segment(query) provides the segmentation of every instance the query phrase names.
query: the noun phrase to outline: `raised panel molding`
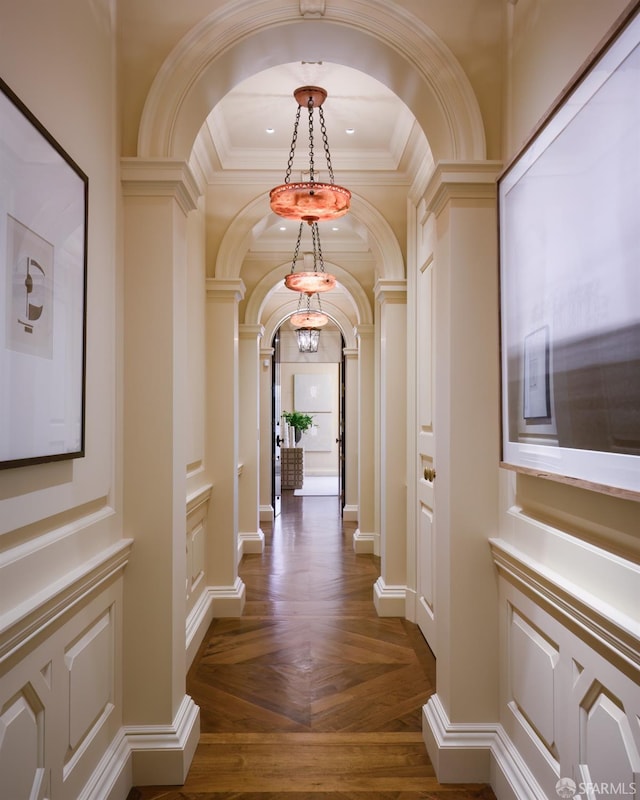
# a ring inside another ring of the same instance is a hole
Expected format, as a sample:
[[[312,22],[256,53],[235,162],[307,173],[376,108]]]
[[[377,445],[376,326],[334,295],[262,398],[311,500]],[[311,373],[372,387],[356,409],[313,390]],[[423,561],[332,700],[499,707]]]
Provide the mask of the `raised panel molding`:
[[[190,540],[189,557],[190,592],[193,592],[197,587],[198,582],[203,578],[205,566],[205,552],[206,534],[205,525],[202,523],[198,523],[191,532]]]
[[[212,484],[207,484],[198,488],[186,497],[186,528],[187,578],[186,592],[187,606],[187,641],[190,641],[189,618],[200,601],[206,588],[206,580],[205,571],[207,520],[212,489]],[[191,635],[193,635],[193,621]]]
[[[511,698],[519,713],[523,715],[537,736],[553,757],[557,759],[557,749],[555,745],[554,687],[555,672],[559,659],[558,647],[550,641],[534,626],[516,611],[512,609],[509,630],[509,681]]]
[[[544,606],[554,617],[558,618],[565,624],[576,626],[597,645],[607,649],[611,657],[624,661],[640,674],[640,623],[618,609],[603,603],[598,604],[597,599],[566,579],[559,573],[502,539],[489,539],[494,561],[501,576],[527,594],[534,594],[539,604]]]
[[[69,712],[68,747],[71,755],[85,737],[89,736],[93,727],[97,725],[101,717],[105,717],[113,706],[114,688],[114,648],[115,634],[113,628],[112,611],[109,609],[96,620],[66,649],[64,660],[68,672]]]
[[[0,621],[0,797],[14,798],[84,800],[110,796],[108,787],[102,792],[93,791],[103,778],[122,783],[129,753],[112,766],[106,763],[111,746],[119,737],[123,712],[121,704],[122,666],[117,654],[120,650],[124,572],[132,547],[132,540],[119,540],[72,569],[44,591],[14,609],[4,609]]]
[[[0,665],[8,661],[10,657],[15,656],[21,649],[41,635],[46,635],[48,628],[65,616],[70,616],[76,608],[99,590],[118,573],[122,571],[128,562],[133,542],[131,539],[122,539],[86,562],[79,568],[69,573],[61,580],[51,587],[49,592],[42,592],[26,603],[0,616]]]
[[[583,784],[611,784],[617,792],[633,796],[633,785],[640,789],[640,685],[638,625],[624,611],[607,605],[597,608],[584,588],[562,578],[563,558],[554,558],[548,549],[544,564],[504,540],[491,540],[491,547],[499,578],[501,644],[500,729],[510,746],[500,751],[492,750],[499,772],[506,776],[519,761],[526,764],[544,797],[555,797],[557,781],[564,779]],[[577,788],[584,800],[609,795]],[[500,792],[493,786],[499,800],[512,796],[511,789]],[[610,568],[612,559],[603,550],[602,561]],[[597,563],[593,564],[593,574],[598,574]],[[594,550],[589,557],[598,558]],[[562,554],[570,559],[570,551]]]
[[[418,588],[418,594],[433,616],[434,602],[434,571],[433,511],[425,505],[420,505],[418,550],[420,586]]]
[[[622,703],[618,698],[611,696],[599,682],[594,682],[580,704],[580,762],[583,781],[587,783],[630,785],[635,782],[640,791],[640,754],[633,734],[630,719],[634,717],[633,713],[627,714]],[[638,724],[635,728],[638,737]]]
[[[18,694],[6,702],[0,711],[0,786],[5,797],[10,798],[40,798],[45,775],[44,754],[44,708],[33,687],[28,683]]]

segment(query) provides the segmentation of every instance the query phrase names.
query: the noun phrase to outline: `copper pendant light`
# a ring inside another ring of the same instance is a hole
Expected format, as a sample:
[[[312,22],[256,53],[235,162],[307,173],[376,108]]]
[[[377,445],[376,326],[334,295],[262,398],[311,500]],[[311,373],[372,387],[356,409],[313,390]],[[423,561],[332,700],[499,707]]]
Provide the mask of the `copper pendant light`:
[[[304,270],[296,273],[295,269],[301,243],[304,222],[300,222],[299,230],[291,266],[291,270],[284,280],[285,286],[291,290],[311,295],[333,289],[337,283],[334,276],[325,272],[318,226],[317,221],[308,222],[311,229],[313,249],[313,270]]]
[[[273,211],[283,218],[311,222],[335,219],[347,213],[350,205],[351,194],[349,190],[335,184],[322,106],[328,92],[319,87],[306,86],[298,88],[293,94],[298,104],[288,164],[284,183],[272,189],[270,193],[270,204]],[[298,126],[302,106],[307,106],[309,119],[309,152],[310,156],[309,171],[310,180],[291,183],[291,173],[298,133]],[[313,125],[313,110],[318,109],[323,146],[326,158],[330,182],[319,182],[315,180]]]
[[[301,293],[299,298],[297,311],[290,318],[290,324],[296,328],[318,329],[325,326],[330,319],[322,312],[319,294],[316,294],[317,302],[317,310],[311,308],[311,294]],[[306,305],[303,307],[303,298],[306,298]]]

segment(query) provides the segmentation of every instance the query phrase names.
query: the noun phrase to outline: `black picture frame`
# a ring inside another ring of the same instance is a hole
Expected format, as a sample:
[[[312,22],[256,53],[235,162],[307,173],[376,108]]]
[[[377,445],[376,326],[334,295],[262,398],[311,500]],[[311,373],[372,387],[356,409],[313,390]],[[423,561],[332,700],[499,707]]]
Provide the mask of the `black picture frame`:
[[[78,458],[85,455],[85,395],[88,207],[88,177],[4,81],[0,80],[0,297],[0,470],[59,460]]]
[[[640,3],[635,2],[568,87],[531,138],[498,179],[501,341],[502,467],[640,500],[640,228]]]

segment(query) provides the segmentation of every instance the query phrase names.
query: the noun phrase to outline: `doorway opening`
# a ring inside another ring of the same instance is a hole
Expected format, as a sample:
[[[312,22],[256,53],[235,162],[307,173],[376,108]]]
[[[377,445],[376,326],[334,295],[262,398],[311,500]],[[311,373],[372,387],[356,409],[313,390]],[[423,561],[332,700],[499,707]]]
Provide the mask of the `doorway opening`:
[[[322,329],[317,353],[301,353],[298,347],[295,331],[287,321],[274,333],[272,375],[272,505],[276,517],[282,512],[282,493],[294,496],[315,495],[338,499],[341,514],[345,503],[345,450],[344,446],[345,400],[344,338],[338,326],[332,322]],[[282,412],[299,412],[312,417],[312,425],[296,442],[293,431],[283,421]]]

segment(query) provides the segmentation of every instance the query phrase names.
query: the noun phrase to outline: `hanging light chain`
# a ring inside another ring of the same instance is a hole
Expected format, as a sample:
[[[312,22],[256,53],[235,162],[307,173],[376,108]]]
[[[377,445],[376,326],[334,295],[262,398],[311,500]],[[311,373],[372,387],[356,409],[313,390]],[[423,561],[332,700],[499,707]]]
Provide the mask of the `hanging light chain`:
[[[298,134],[298,127],[301,111],[301,106],[298,105],[295,119],[292,139],[285,177],[284,184],[289,183],[290,180]]]
[[[303,293],[301,291],[300,296],[298,303],[298,312],[301,312],[302,298],[303,294],[306,298],[306,310],[309,315],[311,312],[311,300],[313,293]],[[316,291],[315,296],[317,299],[317,313],[322,313],[320,294]]]
[[[317,221],[314,221],[311,226],[312,230],[313,251],[314,261],[314,270],[317,271],[317,262],[319,262],[321,272],[324,272],[324,267],[322,251],[320,240],[319,228]]]
[[[296,243],[292,260],[291,269],[291,273],[294,273],[295,269],[296,262],[298,258],[299,251],[301,243],[302,233],[304,223],[301,221],[299,226],[299,230]]]
[[[321,131],[327,166],[331,184],[334,183],[334,177],[329,148],[327,133],[322,105],[319,108],[319,117],[321,125]]]
[[[314,158],[313,124],[313,98],[310,96],[307,103],[309,122],[309,162],[310,168],[309,170],[310,182],[314,182],[315,169]]]

